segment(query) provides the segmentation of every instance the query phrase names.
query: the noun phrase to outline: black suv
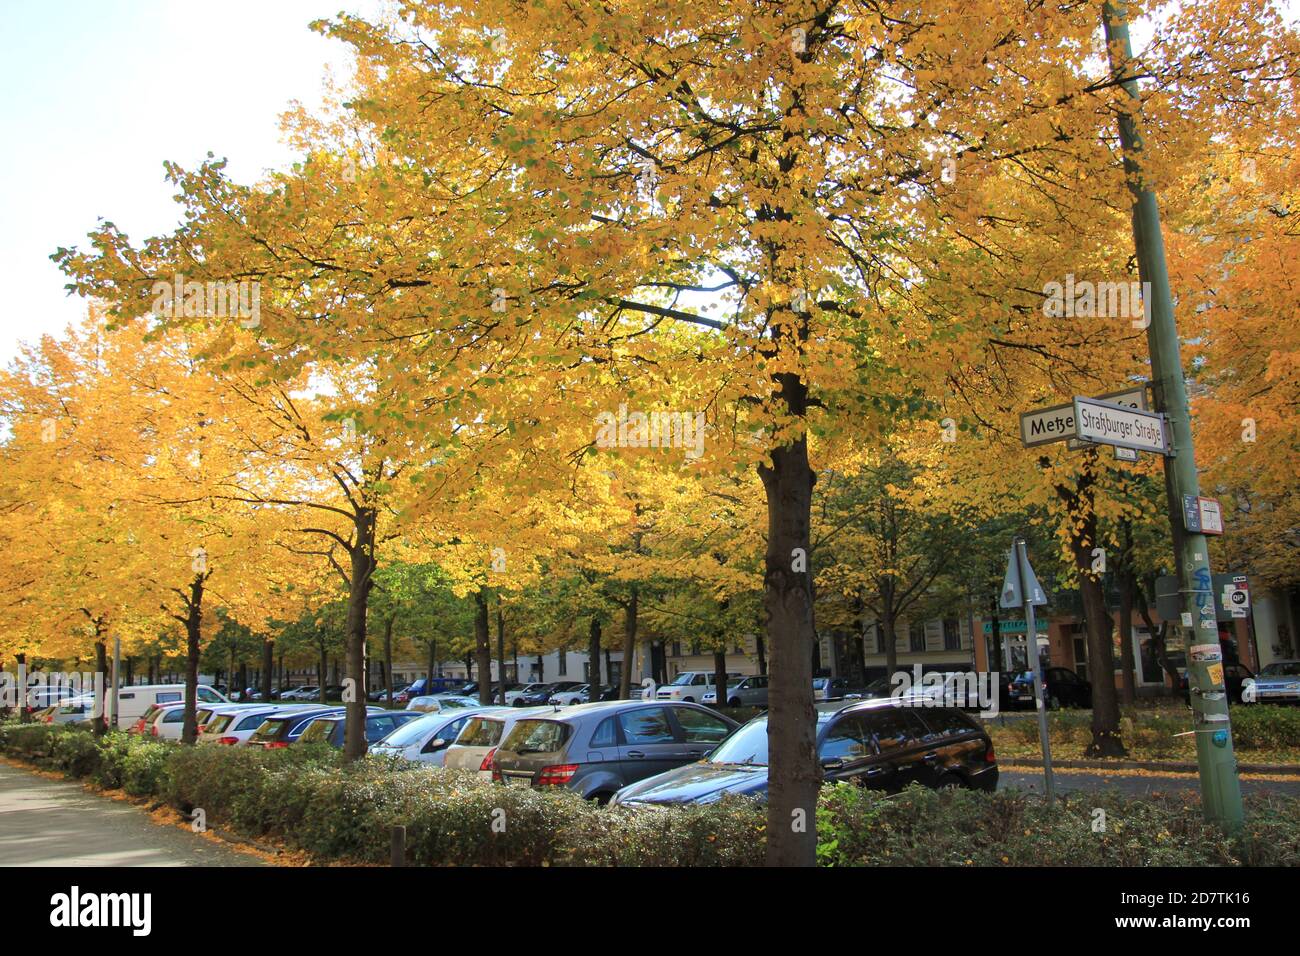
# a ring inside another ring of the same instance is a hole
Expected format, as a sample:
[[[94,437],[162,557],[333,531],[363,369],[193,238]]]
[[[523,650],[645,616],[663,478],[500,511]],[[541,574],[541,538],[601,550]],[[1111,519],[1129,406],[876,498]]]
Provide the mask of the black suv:
[[[889,699],[817,704],[817,752],[824,781],[850,783],[894,793],[913,783],[937,789],[961,787],[991,791],[997,788],[998,772],[992,742],[978,722],[958,709]],[[768,784],[767,715],[761,715],[744,725],[701,762],[650,777],[619,791],[613,802],[622,805],[714,802],[726,793],[765,798]]]

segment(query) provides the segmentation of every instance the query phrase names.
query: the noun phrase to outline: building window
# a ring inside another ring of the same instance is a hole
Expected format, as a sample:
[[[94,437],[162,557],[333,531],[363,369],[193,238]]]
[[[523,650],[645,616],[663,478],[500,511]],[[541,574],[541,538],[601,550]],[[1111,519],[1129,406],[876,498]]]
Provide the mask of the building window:
[[[943,633],[944,649],[947,651],[955,651],[961,649],[961,631],[959,621],[954,618],[945,618],[943,621]]]
[[[567,649],[561,648],[558,653],[558,673],[561,677],[567,675]]]
[[[887,653],[885,632],[882,624],[878,622],[875,626],[875,641],[876,653],[883,654]]]
[[[911,652],[918,653],[923,653],[926,649],[926,629],[924,621],[909,624],[909,648]]]
[[[691,644],[691,656],[699,656],[701,652],[701,646],[699,641],[693,641]]]
[[[681,643],[678,641],[674,641],[671,646],[671,655],[674,657],[681,657]]]

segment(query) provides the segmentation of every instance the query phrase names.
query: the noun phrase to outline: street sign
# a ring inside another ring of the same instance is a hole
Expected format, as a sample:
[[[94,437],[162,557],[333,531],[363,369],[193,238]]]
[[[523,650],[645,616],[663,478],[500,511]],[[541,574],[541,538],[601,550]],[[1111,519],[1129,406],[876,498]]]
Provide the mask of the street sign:
[[[1075,424],[1073,403],[1065,403],[1020,414],[1020,426],[1023,447],[1032,447],[1064,440],[1071,441],[1070,448],[1075,449],[1086,446],[1076,440]],[[1099,400],[1109,401],[1135,408],[1147,409],[1146,388],[1146,384],[1097,396]]]
[[[1021,619],[1006,620],[1001,618],[998,622],[998,635],[1027,635],[1027,624],[1025,620]],[[1036,623],[1037,633],[1045,635],[1048,631],[1048,621],[1039,619]],[[992,621],[984,621],[983,626],[983,634],[991,636],[993,632]]]
[[[1017,573],[1015,548],[1010,554],[1001,594],[1000,604],[1001,608],[1017,608],[1025,606],[1021,588],[1022,575]],[[1045,606],[1048,602],[1045,592],[1040,586],[1026,556],[1024,563],[1024,589],[1030,594],[1030,604],[1034,606]]]
[[[1146,386],[1138,387],[1095,397],[1100,401],[1105,401],[1144,411],[1149,411]],[[1115,459],[1125,461],[1138,461],[1137,450],[1115,447]],[[1071,450],[1079,450],[1090,447],[1094,447],[1096,443],[1073,438],[1067,441],[1067,447]],[[1073,414],[1073,404],[1070,408]]]
[[[1222,535],[1224,531],[1221,506],[1218,500],[1201,496],[1183,495],[1183,513],[1185,529],[1190,532],[1213,535]]]
[[[1168,454],[1168,441],[1165,432],[1163,415],[1144,411],[1115,403],[1079,396],[1074,399],[1076,433],[1078,438],[1092,442],[1164,454]]]

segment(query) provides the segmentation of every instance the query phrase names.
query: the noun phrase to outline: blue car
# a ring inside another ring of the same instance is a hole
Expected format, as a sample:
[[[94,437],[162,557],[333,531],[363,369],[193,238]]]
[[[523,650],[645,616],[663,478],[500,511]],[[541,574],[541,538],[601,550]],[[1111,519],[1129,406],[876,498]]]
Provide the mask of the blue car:
[[[936,789],[962,787],[992,791],[997,786],[998,770],[991,740],[976,721],[958,709],[896,699],[824,703],[817,705],[817,753],[825,781],[848,782],[893,793],[915,782]],[[641,780],[617,791],[612,803],[625,806],[714,802],[727,794],[765,799],[768,783],[767,714],[750,721],[719,745],[706,759]]]

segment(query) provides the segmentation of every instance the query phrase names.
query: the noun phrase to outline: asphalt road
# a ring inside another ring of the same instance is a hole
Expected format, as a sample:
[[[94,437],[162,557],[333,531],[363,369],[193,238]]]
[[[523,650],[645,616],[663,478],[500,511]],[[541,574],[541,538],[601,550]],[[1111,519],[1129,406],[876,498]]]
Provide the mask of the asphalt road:
[[[138,806],[87,792],[80,784],[49,779],[0,763],[0,866],[261,866],[259,858],[232,849],[180,827],[157,824]]]
[[[1128,795],[1143,795],[1155,792],[1168,792],[1180,790],[1199,791],[1198,777],[1194,774],[1134,775],[1114,773],[1094,773],[1071,771],[1059,771],[1054,774],[1055,786],[1058,792],[1076,790],[1093,791],[1113,787]],[[1013,788],[1040,793],[1045,789],[1042,771],[1029,771],[1022,768],[1002,768],[999,777],[999,789]],[[1282,780],[1242,779],[1242,793],[1269,792],[1300,799],[1300,777]]]

